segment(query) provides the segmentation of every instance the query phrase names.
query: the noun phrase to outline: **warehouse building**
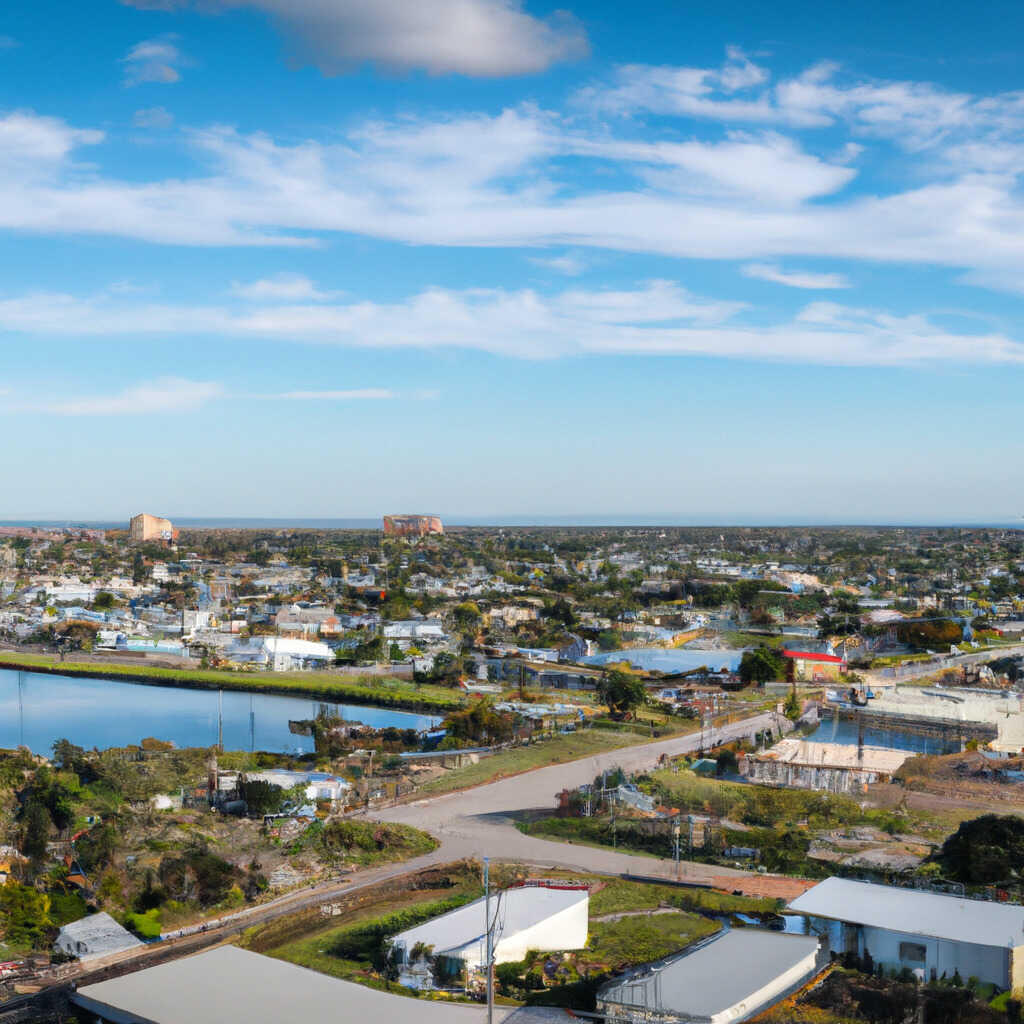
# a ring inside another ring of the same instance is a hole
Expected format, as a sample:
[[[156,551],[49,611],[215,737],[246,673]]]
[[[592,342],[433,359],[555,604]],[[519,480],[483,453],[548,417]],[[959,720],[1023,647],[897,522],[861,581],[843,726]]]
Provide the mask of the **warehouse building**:
[[[589,892],[586,886],[527,885],[500,891],[491,901],[491,916],[497,923],[494,938],[495,964],[523,960],[528,950],[546,951],[582,949],[586,944],[589,920]],[[393,936],[391,947],[399,965],[401,983],[408,987],[424,989],[434,986],[431,964],[440,959],[449,974],[467,971],[467,985],[486,963],[486,923],[485,900],[481,899]],[[429,958],[413,951],[430,949]]]
[[[1024,907],[982,901],[831,877],[815,886],[788,905],[791,911],[805,916],[809,930],[828,939],[832,953],[869,957],[890,971],[909,968],[925,981],[958,975],[966,982],[971,976],[1005,989],[1024,990]]]
[[[115,1024],[220,1024],[243,1021],[247,1024],[282,1024],[286,1022],[360,1024],[375,1021],[390,1024],[484,1024],[485,1008],[405,998],[334,978],[279,960],[228,945],[105,981],[81,987],[69,996],[72,1003],[90,1015],[88,1019]],[[524,1015],[518,1010],[498,1006],[493,1017],[498,1024],[518,1024]]]
[[[860,793],[870,784],[888,780],[912,754],[908,751],[851,744],[822,743],[787,738],[765,751],[745,755],[740,761],[740,771],[743,776],[758,784],[799,788],[839,793]]]
[[[643,967],[603,986],[597,994],[597,1011],[605,1014],[605,1024],[677,1024],[684,1021],[717,1024],[747,1020],[764,1011],[814,977],[820,967],[818,938],[812,936],[790,935],[750,928],[727,930],[677,956]]]

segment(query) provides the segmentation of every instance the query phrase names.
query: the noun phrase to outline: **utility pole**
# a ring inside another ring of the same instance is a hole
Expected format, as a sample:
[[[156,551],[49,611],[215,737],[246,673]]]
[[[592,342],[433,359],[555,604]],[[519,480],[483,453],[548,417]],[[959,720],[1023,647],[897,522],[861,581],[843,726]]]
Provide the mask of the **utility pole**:
[[[675,869],[675,877],[678,881],[680,877],[680,836],[681,828],[680,819],[678,816],[673,828],[673,838]]]
[[[493,1024],[493,926],[490,911],[489,858],[484,857],[485,916],[485,959],[486,981],[487,1018],[488,1024]]]

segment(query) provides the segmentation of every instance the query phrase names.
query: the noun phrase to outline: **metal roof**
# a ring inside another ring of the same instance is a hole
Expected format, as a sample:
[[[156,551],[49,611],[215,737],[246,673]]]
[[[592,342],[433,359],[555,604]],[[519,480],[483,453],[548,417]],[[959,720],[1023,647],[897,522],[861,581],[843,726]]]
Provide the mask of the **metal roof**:
[[[791,935],[751,928],[739,928],[726,931],[678,957],[650,970],[644,969],[607,985],[598,992],[601,1001],[672,1011],[678,1014],[701,1019],[713,1018],[740,1004],[749,1003],[743,1017],[764,1007],[765,1001],[780,997],[789,986],[779,980],[788,973],[796,971],[806,979],[816,968],[819,940],[814,936]]]
[[[360,1024],[374,1020],[391,1024],[483,1024],[485,1008],[393,995],[337,979],[285,962],[228,945],[96,984],[84,986],[71,995],[72,1002],[108,1020],[138,1024],[223,1024],[230,1021],[244,1021],[248,1024],[278,1024],[290,1021]],[[535,1019],[518,1011],[499,1007],[494,1014],[497,1022]]]
[[[516,935],[547,921],[554,916],[580,903],[588,904],[589,892],[584,889],[559,889],[542,886],[508,888],[492,896],[492,915],[497,913],[498,931],[495,940],[499,958],[501,944],[514,940]],[[478,899],[462,907],[395,935],[391,942],[404,944],[408,950],[420,942],[433,947],[434,955],[455,955],[464,949],[479,952],[478,960],[482,962],[485,931],[485,900]],[[562,938],[554,932],[551,937],[557,943]],[[548,946],[543,948],[567,948],[560,945]]]
[[[793,901],[788,908],[798,913],[902,933],[984,946],[1013,947],[1024,946],[1024,907],[973,900],[951,896],[832,877],[823,881]]]

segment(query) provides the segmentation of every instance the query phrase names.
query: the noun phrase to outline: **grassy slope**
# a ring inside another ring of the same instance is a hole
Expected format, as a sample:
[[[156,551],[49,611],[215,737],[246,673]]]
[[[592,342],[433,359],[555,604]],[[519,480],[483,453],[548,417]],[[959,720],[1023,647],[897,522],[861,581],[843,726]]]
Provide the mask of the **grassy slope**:
[[[77,675],[131,682],[170,685],[199,689],[225,689],[312,697],[332,701],[371,705],[441,714],[463,706],[461,694],[446,688],[416,685],[398,680],[353,674],[315,673],[247,673],[231,671],[158,668],[142,665],[99,662],[61,662],[56,657],[15,652],[0,652],[0,667],[15,667],[72,676]]]
[[[449,771],[425,784],[416,796],[429,795],[476,786],[544,766],[563,763],[646,741],[634,734],[609,732],[589,729],[491,755],[483,758],[476,764]]]

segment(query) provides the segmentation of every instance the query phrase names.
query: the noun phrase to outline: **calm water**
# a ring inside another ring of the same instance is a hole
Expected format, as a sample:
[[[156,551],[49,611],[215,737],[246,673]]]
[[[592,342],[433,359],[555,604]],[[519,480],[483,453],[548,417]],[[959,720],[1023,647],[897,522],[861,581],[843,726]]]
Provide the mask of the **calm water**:
[[[649,648],[637,647],[593,655],[582,660],[586,663],[597,665],[625,661],[643,670],[655,670],[667,673],[685,672],[705,666],[714,671],[725,666],[734,671],[739,665],[743,651],[734,649],[708,650]]]
[[[867,727],[864,731],[864,741],[866,745],[892,749],[905,750],[926,754],[944,754],[958,752],[961,748],[956,740],[947,741],[939,737],[919,735],[896,729],[886,729]],[[832,742],[844,744],[858,744],[858,725],[855,721],[823,719],[817,729],[808,739],[815,742]]]
[[[142,685],[95,679],[0,670],[0,748],[14,748],[22,743],[38,754],[49,754],[54,740],[65,737],[80,746],[103,748],[136,744],[148,736],[171,741],[180,747],[214,745],[218,738],[218,692]],[[224,749],[248,749],[254,739],[254,749],[283,752],[313,751],[313,739],[289,733],[288,721],[315,717],[320,702],[301,698],[223,691]],[[344,717],[370,726],[427,729],[439,724],[440,718],[362,706],[328,705]],[[250,710],[253,714],[253,736],[250,732]]]

